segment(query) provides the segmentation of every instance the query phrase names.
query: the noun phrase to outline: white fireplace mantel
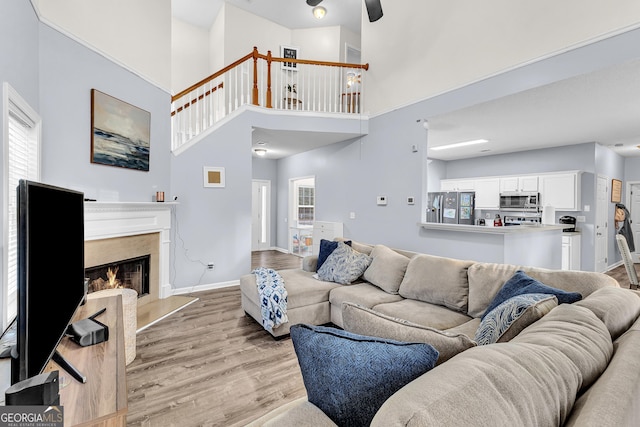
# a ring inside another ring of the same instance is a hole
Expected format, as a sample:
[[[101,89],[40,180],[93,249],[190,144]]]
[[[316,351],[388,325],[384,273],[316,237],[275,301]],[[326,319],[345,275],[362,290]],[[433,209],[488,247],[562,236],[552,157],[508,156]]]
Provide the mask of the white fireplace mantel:
[[[85,237],[86,241],[128,236],[151,233],[160,233],[159,262],[159,298],[165,298],[171,295],[171,286],[169,280],[169,275],[171,216],[171,207],[178,202],[163,203],[153,202],[97,202],[86,201],[84,205]]]

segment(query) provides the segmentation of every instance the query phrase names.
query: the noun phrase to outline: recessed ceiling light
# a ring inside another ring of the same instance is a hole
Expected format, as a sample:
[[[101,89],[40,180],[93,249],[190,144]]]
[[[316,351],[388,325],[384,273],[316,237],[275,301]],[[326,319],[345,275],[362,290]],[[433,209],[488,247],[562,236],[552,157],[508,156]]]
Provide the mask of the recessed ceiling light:
[[[479,140],[474,140],[461,142],[457,143],[434,147],[431,147],[432,150],[442,150],[461,147],[466,146],[484,143],[486,143],[489,141],[485,139],[477,139]]]
[[[259,156],[265,156],[267,152],[267,150],[263,148],[258,148],[253,151]]]

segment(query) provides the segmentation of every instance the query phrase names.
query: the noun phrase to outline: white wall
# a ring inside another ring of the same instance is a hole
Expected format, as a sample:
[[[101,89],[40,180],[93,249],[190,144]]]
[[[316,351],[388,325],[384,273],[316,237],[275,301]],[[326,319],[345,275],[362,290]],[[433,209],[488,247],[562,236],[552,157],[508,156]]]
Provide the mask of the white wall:
[[[225,16],[223,41],[224,43],[224,52],[225,66],[231,63],[252,51],[255,45],[261,54],[267,54],[267,50],[271,50],[273,56],[279,56],[280,48],[282,44],[289,45],[292,43],[291,38],[291,30],[226,3],[224,9]],[[222,42],[218,39],[217,43]]]
[[[299,59],[304,59],[320,61],[340,62],[342,60],[340,56],[340,45],[341,31],[338,25],[333,27],[328,27],[292,30],[292,44],[300,48],[299,55]]]
[[[171,0],[95,0],[91,1],[79,0],[32,0],[39,12],[43,21],[79,39],[167,91],[171,88]]]
[[[177,93],[185,89],[212,74],[209,68],[209,32],[199,27],[191,25],[183,21],[176,19],[172,19],[171,57],[171,85],[172,93]]]
[[[453,2],[427,0],[408,2],[384,2],[384,17],[374,23],[362,22],[362,46],[363,62],[369,62],[371,67],[367,74],[367,95],[364,108],[374,114],[460,87],[533,60],[563,51],[571,47],[623,28],[640,23],[640,2],[633,0],[619,0],[614,8],[608,3],[600,1],[566,0],[561,2],[550,0],[531,1],[527,0],[461,0]]]
[[[226,8],[227,3],[223,3],[220,11],[216,17],[209,31],[209,44],[208,48],[209,66],[209,73],[212,74],[225,66],[224,47],[225,17],[224,11]]]

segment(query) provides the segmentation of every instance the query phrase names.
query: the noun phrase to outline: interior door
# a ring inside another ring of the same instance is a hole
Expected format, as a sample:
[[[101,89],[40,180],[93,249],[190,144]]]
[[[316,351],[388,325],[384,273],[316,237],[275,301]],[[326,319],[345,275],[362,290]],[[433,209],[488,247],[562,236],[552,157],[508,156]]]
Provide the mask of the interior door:
[[[640,183],[632,183],[630,186],[629,202],[627,208],[630,212],[631,228],[632,228],[635,246],[636,251],[632,253],[632,258],[634,263],[640,263]]]
[[[270,246],[270,181],[253,180],[252,183],[252,251],[268,250]]]
[[[604,272],[608,267],[608,246],[607,242],[608,230],[608,218],[607,207],[609,206],[608,199],[608,186],[609,178],[598,175],[597,180],[596,205],[595,244],[595,271],[600,272]]]

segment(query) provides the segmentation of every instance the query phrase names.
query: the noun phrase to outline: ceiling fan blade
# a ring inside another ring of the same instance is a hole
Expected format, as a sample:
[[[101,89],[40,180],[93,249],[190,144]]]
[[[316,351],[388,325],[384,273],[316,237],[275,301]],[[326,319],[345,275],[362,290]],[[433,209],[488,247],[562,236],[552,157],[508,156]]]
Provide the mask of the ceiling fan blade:
[[[318,5],[318,4],[322,2],[322,0],[306,0],[306,3],[310,6],[314,7]]]
[[[375,22],[383,16],[383,13],[380,0],[365,0],[365,3],[367,10],[370,22]]]

